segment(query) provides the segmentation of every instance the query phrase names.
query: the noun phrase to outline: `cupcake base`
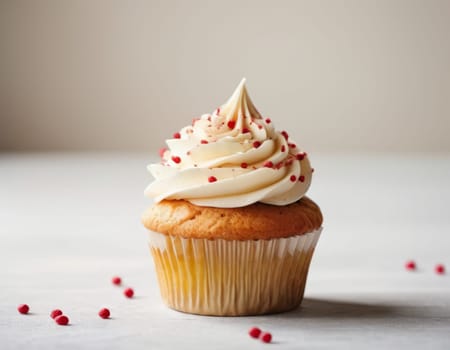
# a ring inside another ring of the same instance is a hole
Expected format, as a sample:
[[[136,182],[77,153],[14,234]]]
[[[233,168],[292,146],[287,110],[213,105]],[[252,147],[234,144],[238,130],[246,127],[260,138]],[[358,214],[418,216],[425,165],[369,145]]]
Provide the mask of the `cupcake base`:
[[[227,240],[219,239],[213,240],[194,238],[182,238],[149,231],[149,247],[154,260],[162,298],[169,307],[179,311],[202,315],[233,316],[256,315],[289,311],[299,306],[302,300],[311,259],[322,228],[311,232],[286,238],[279,238],[267,240]]]

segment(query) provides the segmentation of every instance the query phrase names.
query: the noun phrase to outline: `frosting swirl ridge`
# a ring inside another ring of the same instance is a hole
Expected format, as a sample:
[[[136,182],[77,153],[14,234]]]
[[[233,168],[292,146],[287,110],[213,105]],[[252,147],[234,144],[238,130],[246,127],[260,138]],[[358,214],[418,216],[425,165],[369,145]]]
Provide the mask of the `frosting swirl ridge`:
[[[155,179],[145,190],[145,194],[158,202],[164,199],[184,199],[196,205],[228,208],[245,206],[258,202],[275,205],[287,205],[300,199],[309,188],[313,171],[311,167],[306,153],[301,151],[285,132],[278,132],[269,118],[263,118],[255,107],[249,96],[243,79],[227,102],[218,108],[211,114],[205,114],[193,120],[192,125],[184,127],[166,142],[168,148],[161,151],[162,163],[149,165],[148,169]]]

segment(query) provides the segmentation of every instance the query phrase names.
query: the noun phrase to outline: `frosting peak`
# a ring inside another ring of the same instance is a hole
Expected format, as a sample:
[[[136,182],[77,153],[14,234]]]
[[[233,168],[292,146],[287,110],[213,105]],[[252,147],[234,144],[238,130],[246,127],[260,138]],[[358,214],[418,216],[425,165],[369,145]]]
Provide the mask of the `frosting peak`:
[[[152,164],[147,167],[155,179],[145,190],[145,194],[154,198],[156,202],[166,199],[183,199],[200,206],[223,207],[240,207],[259,202],[276,205],[285,205],[295,202],[303,196],[309,187],[311,180],[312,170],[306,153],[300,150],[285,131],[281,132],[276,131],[270,118],[263,119],[251,100],[247,91],[244,77],[228,101],[211,114],[205,114],[193,120],[192,125],[187,126],[174,134],[172,139],[166,141],[168,148],[161,152],[162,163]]]
[[[233,94],[225,104],[220,107],[220,114],[225,115],[227,121],[236,121],[238,125],[245,117],[249,117],[252,119],[263,119],[255,107],[249,96],[245,83],[247,79],[243,78]]]

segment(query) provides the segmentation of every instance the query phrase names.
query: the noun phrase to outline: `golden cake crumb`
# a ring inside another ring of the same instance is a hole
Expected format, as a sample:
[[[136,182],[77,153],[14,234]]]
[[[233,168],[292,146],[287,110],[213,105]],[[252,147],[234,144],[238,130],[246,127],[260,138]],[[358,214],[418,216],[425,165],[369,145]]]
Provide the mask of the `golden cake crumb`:
[[[224,208],[200,207],[183,200],[164,200],[146,210],[142,219],[144,226],[150,230],[168,235],[189,238],[221,239],[230,240],[248,240],[282,238],[304,234],[315,230],[321,227],[323,219],[320,209],[311,199],[304,197],[297,202],[284,206],[277,206],[258,203],[239,208]]]

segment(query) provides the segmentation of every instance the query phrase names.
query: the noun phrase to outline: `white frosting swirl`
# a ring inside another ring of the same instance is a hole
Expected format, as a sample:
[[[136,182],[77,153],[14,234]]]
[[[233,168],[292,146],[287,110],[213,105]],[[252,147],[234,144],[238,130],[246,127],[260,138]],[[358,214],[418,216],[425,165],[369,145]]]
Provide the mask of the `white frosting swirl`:
[[[249,96],[243,79],[229,100],[212,114],[206,114],[194,120],[192,125],[184,127],[170,139],[166,141],[168,149],[162,152],[162,163],[152,164],[147,167],[155,179],[145,190],[145,194],[158,202],[164,199],[184,199],[196,205],[228,208],[245,206],[258,202],[281,206],[295,202],[303,196],[309,187],[313,171],[306,154],[299,149],[293,141],[289,139],[286,132],[279,132],[275,130],[272,122],[269,118],[263,119],[253,104]]]

